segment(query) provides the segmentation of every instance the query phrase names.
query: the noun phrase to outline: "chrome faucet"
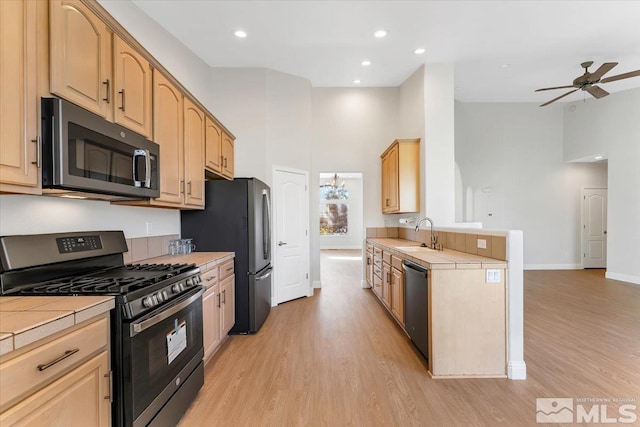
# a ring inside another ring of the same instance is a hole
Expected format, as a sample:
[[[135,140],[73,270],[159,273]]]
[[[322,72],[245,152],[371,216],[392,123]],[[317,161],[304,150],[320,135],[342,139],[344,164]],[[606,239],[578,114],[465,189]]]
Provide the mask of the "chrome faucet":
[[[424,221],[426,220],[430,222],[430,236],[431,248],[434,249],[436,248],[437,238],[434,236],[433,231],[434,223],[433,225],[433,220],[430,218],[425,216],[425,217],[419,219],[416,224],[415,231],[419,231],[420,224]]]

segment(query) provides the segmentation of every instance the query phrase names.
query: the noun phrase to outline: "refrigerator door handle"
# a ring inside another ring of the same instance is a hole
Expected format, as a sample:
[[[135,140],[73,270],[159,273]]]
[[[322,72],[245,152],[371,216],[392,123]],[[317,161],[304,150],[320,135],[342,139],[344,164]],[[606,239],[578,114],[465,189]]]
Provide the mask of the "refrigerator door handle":
[[[272,273],[272,268],[269,268],[269,271],[266,273],[258,277],[255,278],[256,282],[259,281],[263,280],[270,276]]]
[[[271,235],[270,222],[270,212],[268,191],[266,189],[262,191],[263,201],[263,238],[263,259],[270,259]]]

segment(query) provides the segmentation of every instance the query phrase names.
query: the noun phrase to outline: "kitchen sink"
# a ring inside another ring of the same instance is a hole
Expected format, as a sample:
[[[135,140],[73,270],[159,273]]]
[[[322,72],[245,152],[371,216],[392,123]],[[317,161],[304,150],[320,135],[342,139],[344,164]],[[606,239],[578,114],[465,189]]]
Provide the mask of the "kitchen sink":
[[[439,252],[435,250],[427,247],[417,246],[400,246],[394,248],[401,251],[410,252]]]

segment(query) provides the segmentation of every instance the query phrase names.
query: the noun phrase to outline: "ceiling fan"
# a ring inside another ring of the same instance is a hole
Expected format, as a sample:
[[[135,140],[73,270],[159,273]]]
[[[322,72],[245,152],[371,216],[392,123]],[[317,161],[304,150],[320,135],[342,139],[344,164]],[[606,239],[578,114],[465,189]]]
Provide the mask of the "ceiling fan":
[[[589,93],[597,99],[607,96],[609,92],[594,84],[602,84],[623,79],[640,76],[640,70],[625,73],[602,79],[605,74],[615,67],[619,63],[613,62],[603,63],[595,72],[591,73],[587,69],[593,65],[593,61],[582,62],[581,67],[585,69],[584,74],[575,79],[571,85],[536,89],[535,92],[567,88],[573,88],[572,90],[545,103],[539,106],[542,107],[548,105],[558,100],[575,92],[580,89]]]

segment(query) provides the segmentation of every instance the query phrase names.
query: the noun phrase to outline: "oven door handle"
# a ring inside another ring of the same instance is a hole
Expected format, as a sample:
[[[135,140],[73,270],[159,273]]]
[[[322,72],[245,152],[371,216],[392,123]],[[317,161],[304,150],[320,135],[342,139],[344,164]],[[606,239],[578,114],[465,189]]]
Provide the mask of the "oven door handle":
[[[151,317],[132,324],[130,326],[130,337],[134,337],[136,335],[166,319],[183,309],[201,297],[204,292],[204,288],[200,288],[197,292],[188,298],[166,309]]]

